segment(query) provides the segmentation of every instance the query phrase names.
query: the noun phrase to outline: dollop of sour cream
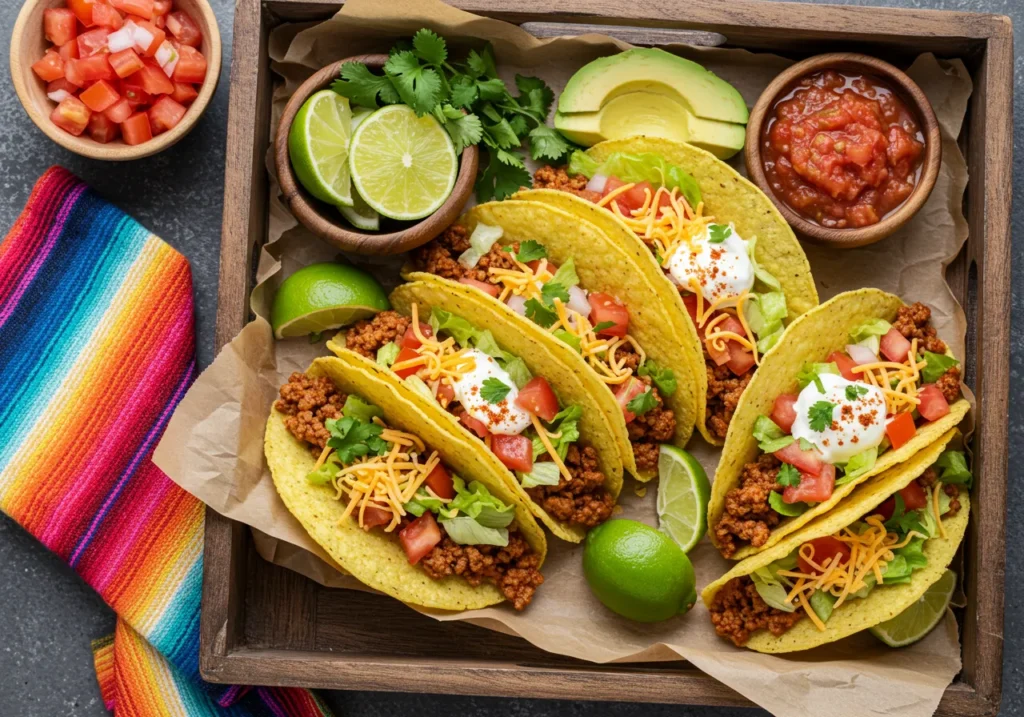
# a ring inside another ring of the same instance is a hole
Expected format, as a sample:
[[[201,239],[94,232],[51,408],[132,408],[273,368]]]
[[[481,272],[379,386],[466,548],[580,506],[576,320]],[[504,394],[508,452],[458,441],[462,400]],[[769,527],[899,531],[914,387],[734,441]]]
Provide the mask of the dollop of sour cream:
[[[531,425],[530,414],[515,404],[515,400],[518,396],[518,389],[508,373],[497,362],[494,358],[477,349],[468,349],[464,355],[472,357],[474,364],[473,368],[465,372],[452,385],[456,398],[471,417],[484,423],[491,433],[506,435],[518,435]],[[508,393],[500,402],[490,403],[481,395],[483,383],[487,378],[495,378],[511,388]]]
[[[880,444],[885,436],[886,416],[886,405],[884,393],[877,387],[861,382],[850,381],[839,375],[824,373],[819,375],[825,393],[820,392],[818,386],[812,382],[800,392],[795,408],[797,414],[791,431],[794,438],[810,441],[821,453],[825,461],[833,464],[846,462],[855,455]],[[823,401],[834,404],[831,423],[822,431],[811,429],[810,416],[812,406]],[[848,396],[847,387],[855,388]]]
[[[702,234],[693,238],[689,244],[683,242],[663,263],[673,282],[685,288],[689,288],[691,278],[696,279],[706,300],[713,302],[721,298],[733,297],[752,289],[755,277],[753,264],[750,259],[747,242],[741,238],[731,223],[728,226],[728,233],[724,240],[718,243],[711,242],[711,227],[720,225],[706,225]]]

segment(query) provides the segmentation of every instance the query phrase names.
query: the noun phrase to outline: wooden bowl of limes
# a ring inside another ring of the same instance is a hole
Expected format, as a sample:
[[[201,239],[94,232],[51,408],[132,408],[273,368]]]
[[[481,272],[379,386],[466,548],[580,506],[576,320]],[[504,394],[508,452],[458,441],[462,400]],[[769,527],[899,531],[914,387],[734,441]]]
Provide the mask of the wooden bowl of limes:
[[[276,171],[285,202],[297,219],[316,235],[341,250],[363,254],[395,254],[411,250],[433,239],[456,219],[471,195],[477,172],[478,148],[470,145],[458,156],[446,131],[431,116],[419,117],[406,105],[389,105],[375,110],[353,113],[347,99],[329,89],[345,62],[358,62],[378,71],[387,60],[386,54],[349,57],[328,65],[311,76],[296,90],[285,108],[275,138]]]

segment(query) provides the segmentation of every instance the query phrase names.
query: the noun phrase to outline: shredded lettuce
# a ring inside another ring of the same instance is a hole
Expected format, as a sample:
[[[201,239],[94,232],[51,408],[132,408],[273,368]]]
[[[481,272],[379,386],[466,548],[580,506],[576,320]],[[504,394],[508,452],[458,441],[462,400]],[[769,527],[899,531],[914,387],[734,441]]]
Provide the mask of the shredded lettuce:
[[[791,435],[785,434],[779,426],[767,416],[763,415],[759,415],[755,421],[753,429],[753,436],[758,440],[760,449],[765,453],[773,453],[784,448],[795,440]]]
[[[771,508],[781,515],[788,517],[792,517],[799,516],[810,507],[807,503],[801,502],[789,504],[784,501],[781,493],[773,491],[769,495],[769,503]]]
[[[819,589],[812,594],[809,601],[810,606],[822,622],[827,622],[831,615],[837,598],[833,596],[829,593]]]
[[[553,335],[561,341],[572,347],[576,352],[581,352],[581,341],[579,337],[563,329],[559,329],[553,332]]]
[[[842,485],[851,481],[861,476],[874,467],[878,454],[878,447],[874,446],[859,453],[851,457],[846,464],[843,476],[835,481],[835,485]]]
[[[520,472],[517,474],[523,487],[526,488],[531,488],[543,485],[548,486],[556,486],[560,481],[560,472],[556,464],[551,461],[543,461],[533,463],[533,470],[529,473],[524,473]]]
[[[969,489],[972,484],[973,477],[967,465],[965,453],[961,451],[947,450],[942,453],[933,466],[941,470],[940,479],[943,483],[952,483],[964,485]]]
[[[508,546],[508,530],[504,528],[494,528],[488,527],[469,517],[457,517],[453,518],[444,518],[440,521],[448,535],[456,543],[462,545],[491,545],[503,547]]]
[[[450,312],[434,307],[431,311],[429,323],[435,335],[443,331],[449,333],[462,348],[475,348],[500,361],[505,365],[517,358],[501,349],[490,331],[478,329],[467,320]]]
[[[560,266],[553,276],[549,283],[556,283],[567,290],[571,287],[579,284],[579,278],[575,270],[574,261],[571,257]]]
[[[491,494],[483,484],[477,481],[473,481],[466,487],[461,487],[456,483],[456,496],[448,505],[449,510],[457,510],[460,514],[473,519],[488,528],[506,528],[514,518],[515,510],[514,506],[505,504],[499,499]]]
[[[788,592],[787,588],[790,584],[788,580],[777,575],[780,570],[791,570],[797,566],[797,553],[795,551],[789,555],[753,571],[750,576],[760,596],[772,607],[787,612],[792,612],[796,609],[795,605],[784,602]]]
[[[860,325],[850,332],[849,338],[851,343],[863,345],[871,350],[877,355],[880,347],[880,337],[885,335],[892,327],[890,323],[883,319],[872,319]]]
[[[828,363],[804,363],[802,368],[797,377],[799,389],[802,390],[808,385],[814,383],[817,385],[819,392],[824,393],[824,388],[819,378],[820,374],[825,373],[840,375],[840,372],[836,363],[832,362]]]
[[[420,395],[430,401],[436,403],[437,399],[430,387],[418,376],[414,374],[402,379],[403,384],[412,391]]]
[[[463,252],[457,259],[458,263],[468,269],[474,268],[481,258],[489,252],[493,246],[503,235],[503,228],[499,226],[492,226],[480,223],[476,226],[470,237],[470,248]]]
[[[926,364],[921,373],[923,384],[934,383],[950,368],[959,365],[959,361],[949,356],[941,354],[925,351],[924,356]]]
[[[392,341],[378,349],[376,356],[376,363],[381,366],[388,368],[395,362],[400,351],[398,344]]]
[[[756,237],[747,240],[748,255],[753,266],[754,273],[757,280],[774,291],[781,292],[781,285],[777,278],[758,264],[756,257]]]
[[[343,467],[336,454],[332,453],[324,463],[318,468],[307,474],[307,481],[315,485],[325,485],[331,483],[334,478]]]
[[[509,360],[504,361],[504,368],[518,389],[522,389],[533,377],[525,362],[519,357],[514,357]]]
[[[383,417],[383,411],[378,407],[365,401],[357,395],[350,394],[346,400],[342,410],[343,416],[354,418],[362,422],[369,422],[375,417]]]
[[[655,187],[663,186],[668,190],[678,188],[691,207],[696,208],[702,200],[700,185],[694,177],[678,166],[668,164],[664,158],[652,153],[630,154],[622,152],[612,152],[601,164],[583,151],[576,151],[571,155],[568,170],[569,174],[583,174],[589,178],[597,174],[616,177],[624,182],[637,182],[648,181]]]
[[[744,304],[744,314],[751,329],[758,338],[758,350],[764,353],[771,349],[781,336],[784,330],[783,322],[788,314],[784,293],[775,291],[758,294],[752,294],[749,301]]]
[[[571,405],[566,407],[553,418],[549,425],[551,433],[560,433],[559,438],[552,440],[552,444],[560,458],[564,460],[568,447],[579,439],[580,435],[578,427],[578,423],[582,416],[582,408],[577,405]],[[539,455],[535,451],[535,458]]]

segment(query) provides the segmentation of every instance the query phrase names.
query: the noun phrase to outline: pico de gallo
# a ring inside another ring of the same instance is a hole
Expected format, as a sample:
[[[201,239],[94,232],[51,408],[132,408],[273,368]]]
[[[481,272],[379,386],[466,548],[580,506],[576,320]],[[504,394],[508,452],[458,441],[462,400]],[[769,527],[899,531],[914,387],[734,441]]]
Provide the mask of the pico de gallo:
[[[87,132],[94,141],[105,144],[121,138],[126,145],[139,145],[177,126],[198,94],[206,76],[207,61],[200,49],[203,39],[201,28],[194,18],[174,5],[173,0],[68,0],[66,7],[47,8],[43,14],[44,36],[51,45],[31,68],[46,85],[47,97],[56,103],[49,120],[75,137]]]
[[[786,297],[778,280],[755,260],[756,237],[741,237],[735,226],[705,214],[699,186],[693,177],[655,154],[627,154],[616,151],[601,164],[583,152],[574,152],[566,171],[544,167],[535,174],[534,187],[568,190],[611,211],[648,246],[668,278],[677,288],[702,344],[708,382],[706,428],[711,437],[724,440],[737,403],[757,367],[761,355],[773,347],[783,333],[788,316]]]
[[[963,452],[950,450],[943,453],[937,462],[905,487],[891,495],[856,522],[834,533],[807,540],[787,556],[755,570],[751,574],[730,580],[715,596],[709,611],[718,635],[742,647],[757,630],[768,629],[778,637],[806,616],[818,630],[825,631],[832,614],[846,602],[865,598],[878,587],[910,583],[913,573],[929,565],[924,548],[927,541],[935,537],[947,538],[943,520],[956,515],[961,509],[960,488],[968,489],[972,479]]]
[[[762,452],[757,461],[744,466],[738,487],[731,490],[726,497],[724,514],[713,528],[716,543],[725,557],[731,557],[743,542],[758,548],[766,543],[773,528],[787,518],[798,516],[815,504],[828,500],[836,487],[867,476],[883,452],[902,447],[915,436],[920,426],[944,417],[961,394],[959,362],[946,354],[946,347],[929,324],[930,310],[921,303],[900,307],[894,324],[878,318],[853,329],[845,350],[832,352],[822,363],[807,363],[796,378],[797,392],[777,395],[770,415],[759,415],[752,430]]]
[[[501,349],[489,330],[479,329],[463,318],[434,306],[425,322],[421,321],[418,304],[413,303],[410,318],[389,310],[354,325],[346,334],[346,347],[389,368],[412,390],[438,403],[441,407],[454,415],[469,432],[477,437],[515,475],[530,497],[560,522],[592,527],[608,519],[616,501],[604,486],[605,476],[598,468],[596,450],[579,444],[578,424],[583,412],[579,405],[563,406],[546,378],[532,375],[524,360]]]
[[[285,415],[285,426],[298,439],[310,444],[318,456],[314,469],[306,477],[311,485],[331,486],[346,507],[341,520],[353,520],[365,531],[378,530],[393,537],[402,545],[410,564],[419,565],[434,580],[458,574],[475,586],[485,579],[493,581],[518,611],[526,608],[543,579],[539,571],[540,560],[515,526],[515,507],[502,502],[477,480],[468,484],[444,465],[437,451],[427,447],[418,436],[389,427],[380,408],[353,394],[342,394],[329,378],[294,373],[282,388],[275,408]]]
[[[549,258],[547,247],[536,241],[514,242],[503,246],[497,243],[503,235],[502,227],[478,224],[470,235],[462,225],[456,225],[414,253],[414,265],[417,269],[470,286],[505,304],[580,353],[616,398],[627,423],[637,469],[648,474],[656,474],[660,443],[672,440],[676,427],[675,414],[664,405],[664,399],[675,392],[677,383],[674,371],[651,360],[630,332],[630,310],[618,297],[602,292],[590,292],[581,286],[572,257],[559,267]]]

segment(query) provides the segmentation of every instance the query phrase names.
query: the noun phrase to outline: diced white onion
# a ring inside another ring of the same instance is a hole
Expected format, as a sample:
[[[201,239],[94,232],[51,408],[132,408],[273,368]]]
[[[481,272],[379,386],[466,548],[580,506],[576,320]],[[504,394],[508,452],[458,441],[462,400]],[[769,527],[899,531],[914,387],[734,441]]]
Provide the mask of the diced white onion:
[[[876,362],[880,359],[868,347],[858,344],[850,344],[846,346],[847,354],[859,365]]]
[[[568,308],[588,318],[592,310],[588,300],[586,291],[578,286],[572,286],[569,290],[569,297]]]
[[[595,174],[588,182],[586,186],[587,190],[603,193],[608,178],[605,175]]]
[[[153,34],[144,28],[133,24],[133,28],[132,32],[136,48],[143,52],[144,52],[152,45],[155,38]]]
[[[134,23],[129,20],[118,30],[108,35],[107,40],[108,48],[111,53],[119,52],[131,48],[135,47],[135,38],[132,29],[136,27]]]
[[[168,77],[172,76],[179,59],[178,53],[171,43],[165,40],[158,49],[155,55],[155,59]]]
[[[525,316],[525,300],[522,296],[513,294],[508,297],[507,305],[519,314]]]
[[[72,96],[68,91],[61,89],[48,93],[47,96],[48,98],[57,103],[59,103],[68,98]]]

